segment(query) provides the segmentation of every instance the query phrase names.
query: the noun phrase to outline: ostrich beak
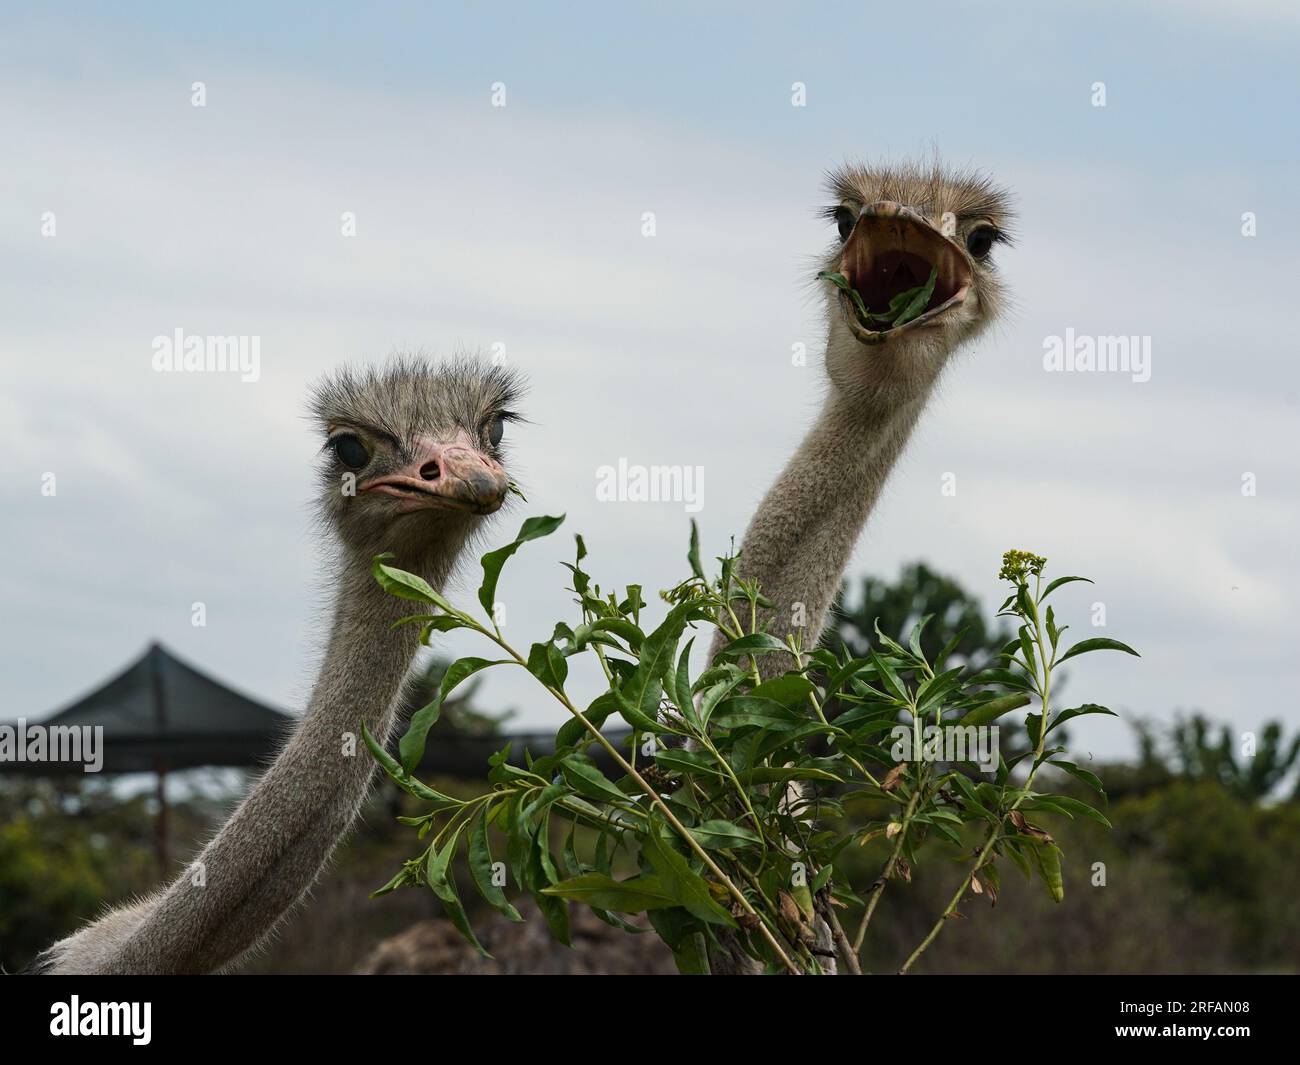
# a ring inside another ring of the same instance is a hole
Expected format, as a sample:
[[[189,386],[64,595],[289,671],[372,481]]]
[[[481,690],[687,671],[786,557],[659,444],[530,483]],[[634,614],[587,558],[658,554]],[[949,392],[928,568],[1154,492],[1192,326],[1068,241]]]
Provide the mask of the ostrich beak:
[[[416,453],[411,462],[397,471],[377,476],[358,485],[358,491],[392,496],[400,501],[400,510],[404,513],[433,508],[452,509],[480,515],[492,513],[502,505],[508,490],[509,479],[499,463],[474,447],[459,443],[441,443],[425,439],[418,440]]]
[[[932,271],[936,271],[935,287],[923,313],[900,326],[874,329],[860,320],[849,292],[838,291],[841,308],[853,333],[861,343],[877,344],[899,334],[925,325],[964,302],[973,277],[965,250],[932,226],[921,214],[893,201],[881,201],[865,206],[843,247],[839,270],[870,312],[885,312],[894,296],[925,284]]]

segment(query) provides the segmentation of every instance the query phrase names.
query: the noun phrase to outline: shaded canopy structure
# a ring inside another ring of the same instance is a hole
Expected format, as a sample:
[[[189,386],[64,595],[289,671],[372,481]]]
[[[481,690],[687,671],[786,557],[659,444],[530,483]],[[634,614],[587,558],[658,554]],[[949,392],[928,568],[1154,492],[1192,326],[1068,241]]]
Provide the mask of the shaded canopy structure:
[[[290,715],[241,694],[177,658],[160,644],[154,643],[134,662],[97,689],[38,724],[43,727],[103,727],[103,773],[168,772],[204,766],[255,767],[265,765],[296,720]],[[0,772],[47,776],[84,771],[81,762],[0,762]]]
[[[261,768],[269,764],[296,722],[296,717],[243,695],[192,666],[155,641],[135,662],[98,688],[46,719],[25,722],[52,734],[56,730],[101,729],[99,774],[154,773],[157,779],[156,846],[160,869],[168,869],[168,808],[165,784],[167,773],[207,766]],[[471,736],[443,729],[429,746],[416,772],[478,779],[486,772],[489,756],[510,742],[510,762],[525,765],[527,751],[536,757],[554,750],[554,738],[547,734]],[[0,759],[0,773],[47,777],[85,773],[83,761],[31,761]],[[599,747],[591,753],[606,770],[614,767]],[[628,732],[610,733],[613,741],[624,743]],[[390,742],[395,754],[400,728]]]
[[[260,768],[268,765],[293,727],[297,717],[250,698],[193,667],[156,642],[123,671],[61,711],[36,723],[47,729],[58,727],[103,727],[103,774],[165,773],[206,766]],[[477,779],[486,773],[488,757],[509,742],[511,763],[524,765],[526,751],[537,757],[553,752],[554,736],[548,733],[476,736],[465,735],[443,728],[428,745],[417,772]],[[0,773],[54,776],[85,771],[82,762],[0,762]],[[590,753],[604,768],[613,768],[604,751],[595,747]],[[615,730],[607,733],[616,746],[625,743],[628,730]],[[402,728],[397,729],[390,745],[395,750]]]

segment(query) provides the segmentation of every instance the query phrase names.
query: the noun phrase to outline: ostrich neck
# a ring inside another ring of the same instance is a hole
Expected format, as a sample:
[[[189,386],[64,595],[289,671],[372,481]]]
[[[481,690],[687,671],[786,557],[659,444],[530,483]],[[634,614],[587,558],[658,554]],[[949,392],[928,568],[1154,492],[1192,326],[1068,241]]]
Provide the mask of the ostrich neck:
[[[757,580],[762,593],[776,605],[761,616],[779,638],[802,628],[803,647],[809,651],[816,645],[848,559],[888,477],[912,432],[930,390],[895,403],[847,397],[832,388],[820,415],[756,511],[743,540],[738,570],[741,576]],[[772,654],[763,663],[766,673],[777,674],[791,664]]]
[[[400,686],[417,645],[416,626],[389,627],[415,605],[386,595],[370,577],[368,557],[346,550],[335,592],[333,618],[320,672],[304,714],[285,747],[198,858],[150,905],[142,921],[104,968],[112,973],[203,973],[225,967],[262,939],[316,879],[341,836],[349,829],[368,791],[376,767],[361,737],[361,721],[381,744],[386,742],[394,726]],[[435,588],[444,585],[455,552],[419,568]]]

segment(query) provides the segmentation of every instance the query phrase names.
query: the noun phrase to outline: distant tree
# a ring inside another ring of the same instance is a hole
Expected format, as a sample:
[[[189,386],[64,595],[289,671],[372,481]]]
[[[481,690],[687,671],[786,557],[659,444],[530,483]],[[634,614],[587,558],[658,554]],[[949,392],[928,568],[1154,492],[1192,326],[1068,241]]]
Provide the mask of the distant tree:
[[[1282,723],[1275,721],[1266,723],[1256,736],[1253,756],[1241,752],[1242,737],[1239,728],[1224,724],[1216,726],[1206,715],[1198,712],[1188,717],[1178,715],[1173,724],[1162,732],[1148,720],[1135,723],[1139,739],[1138,778],[1156,784],[1172,776],[1190,781],[1217,783],[1239,799],[1256,802],[1275,794],[1291,772],[1300,762],[1300,734],[1286,742]],[[1299,780],[1291,795],[1294,800],[1300,798]]]

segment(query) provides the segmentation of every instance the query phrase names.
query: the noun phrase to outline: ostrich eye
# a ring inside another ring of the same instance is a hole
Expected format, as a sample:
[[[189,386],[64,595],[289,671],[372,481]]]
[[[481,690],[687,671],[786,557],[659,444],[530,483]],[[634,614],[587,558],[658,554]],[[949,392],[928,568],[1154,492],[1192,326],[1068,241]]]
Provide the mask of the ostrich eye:
[[[847,240],[857,221],[857,215],[847,206],[840,206],[835,213],[835,219],[837,223],[840,238],[842,243]]]
[[[337,436],[331,443],[339,460],[346,466],[354,470],[359,470],[367,464],[370,458],[368,450],[358,437],[350,434]]]
[[[979,226],[968,235],[966,243],[968,252],[975,260],[982,260],[987,258],[997,237],[997,231],[993,226]]]
[[[504,432],[504,419],[498,416],[492,419],[488,427],[488,438],[490,445],[494,448],[498,447],[502,440]]]

